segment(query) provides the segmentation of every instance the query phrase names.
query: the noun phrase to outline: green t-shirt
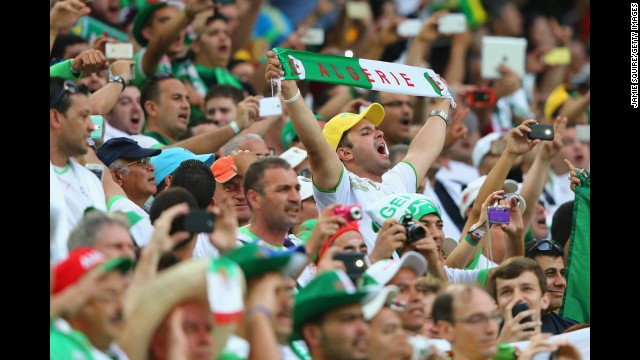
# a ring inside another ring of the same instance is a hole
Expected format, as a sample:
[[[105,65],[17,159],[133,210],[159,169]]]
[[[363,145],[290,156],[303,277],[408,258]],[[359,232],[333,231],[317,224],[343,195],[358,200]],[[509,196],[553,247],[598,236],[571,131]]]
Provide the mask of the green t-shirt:
[[[93,346],[84,334],[71,328],[67,322],[59,318],[50,320],[50,360],[93,360],[92,350]]]

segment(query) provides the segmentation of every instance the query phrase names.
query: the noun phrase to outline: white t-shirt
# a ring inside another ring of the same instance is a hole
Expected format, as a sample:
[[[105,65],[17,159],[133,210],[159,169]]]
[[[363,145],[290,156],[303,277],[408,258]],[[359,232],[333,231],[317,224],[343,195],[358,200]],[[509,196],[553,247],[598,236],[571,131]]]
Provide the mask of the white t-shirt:
[[[338,184],[335,189],[328,191],[324,191],[317,188],[314,183],[313,190],[313,195],[320,211],[332,204],[337,202],[344,205],[360,204],[363,209],[386,196],[394,194],[416,193],[417,185],[417,176],[413,166],[404,161],[399,163],[382,176],[382,183],[378,183],[366,178],[362,178],[350,172],[342,164],[342,173]],[[364,238],[369,252],[374,248],[377,234],[373,232],[371,217],[363,211],[363,217],[360,221],[359,228]]]
[[[70,159],[68,165],[62,168],[50,164],[50,207],[56,208],[59,213],[59,219],[53,239],[52,254],[52,260],[54,264],[63,260],[68,256],[67,240],[70,233],[83,216],[86,208],[90,206],[103,211],[107,210],[104,192],[101,182],[96,175],[78,163],[74,159]]]

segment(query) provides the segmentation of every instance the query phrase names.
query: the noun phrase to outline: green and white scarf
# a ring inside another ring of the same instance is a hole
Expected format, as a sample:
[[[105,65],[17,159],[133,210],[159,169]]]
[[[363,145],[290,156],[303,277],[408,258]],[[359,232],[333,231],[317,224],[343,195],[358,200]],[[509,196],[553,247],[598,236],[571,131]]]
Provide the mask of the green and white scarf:
[[[446,98],[451,99],[452,107],[456,106],[448,87],[436,74],[434,70],[400,64],[386,62],[292,50],[280,48],[273,48],[282,65],[285,80],[306,80],[323,82],[407,95]]]

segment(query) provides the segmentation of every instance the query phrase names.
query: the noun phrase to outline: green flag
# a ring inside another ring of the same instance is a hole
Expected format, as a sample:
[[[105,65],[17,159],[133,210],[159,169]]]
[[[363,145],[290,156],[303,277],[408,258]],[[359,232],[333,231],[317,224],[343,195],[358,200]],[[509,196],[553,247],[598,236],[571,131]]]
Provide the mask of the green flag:
[[[586,170],[588,178],[584,178],[581,173],[577,171],[578,176],[581,181],[581,185],[575,188],[575,194],[572,231],[571,238],[566,267],[566,278],[567,286],[562,307],[559,315],[573,319],[581,323],[590,323],[590,173]]]
[[[433,70],[400,64],[316,53],[278,48],[274,49],[285,73],[284,79],[291,80],[304,80],[324,82],[406,95],[447,98],[451,98],[452,108],[456,106],[448,87],[436,74]]]

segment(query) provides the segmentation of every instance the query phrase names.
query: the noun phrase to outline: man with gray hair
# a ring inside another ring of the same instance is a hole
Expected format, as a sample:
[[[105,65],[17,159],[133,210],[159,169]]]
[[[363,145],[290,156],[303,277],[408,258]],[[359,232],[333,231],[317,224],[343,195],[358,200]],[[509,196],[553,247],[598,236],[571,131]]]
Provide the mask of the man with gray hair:
[[[235,137],[226,145],[224,152],[224,156],[228,156],[234,151],[240,151],[247,150],[256,153],[258,157],[262,157],[271,155],[270,150],[263,139],[259,135],[252,133],[247,134]]]
[[[106,255],[107,258],[115,258],[115,257],[135,259],[135,247],[134,242],[129,232],[129,224],[126,218],[119,214],[110,214],[97,210],[93,210],[86,213],[70,234],[67,245],[70,253],[76,248],[85,247],[91,247]]]

